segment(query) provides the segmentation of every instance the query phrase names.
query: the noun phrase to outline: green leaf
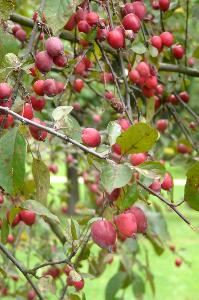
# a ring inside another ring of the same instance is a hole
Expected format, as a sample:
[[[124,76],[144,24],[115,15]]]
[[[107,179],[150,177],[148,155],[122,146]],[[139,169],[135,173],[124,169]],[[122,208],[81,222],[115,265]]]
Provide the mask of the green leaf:
[[[154,97],[147,99],[146,104],[146,122],[149,123],[152,119],[154,115],[155,109],[155,104]]]
[[[151,243],[157,255],[161,255],[164,251],[165,242],[169,240],[170,237],[168,232],[167,225],[162,213],[160,212],[147,211],[144,213],[146,213],[148,221],[148,227],[146,236],[147,238]]]
[[[147,124],[145,123],[140,123],[133,125],[130,127],[125,131],[117,138],[116,143],[120,145],[121,147],[122,154],[129,154],[145,152],[149,151],[153,146],[157,140],[159,136],[158,131]]]
[[[73,139],[79,142],[83,141],[81,139],[81,128],[79,124],[75,118],[69,115],[66,117],[65,118],[65,126],[64,133],[65,131],[67,135],[68,135]]]
[[[36,214],[41,216],[48,217],[48,218],[53,220],[58,223],[60,223],[60,222],[57,216],[53,214],[43,205],[39,202],[35,200],[25,200],[21,206],[21,207],[27,210],[33,211]]]
[[[59,122],[67,116],[73,109],[73,107],[71,106],[61,106],[57,107],[52,113],[52,116],[55,121],[58,122]]]
[[[108,282],[106,287],[105,296],[105,300],[116,300],[116,295],[119,290],[123,287],[125,280],[127,276],[127,274],[123,272],[117,272]]]
[[[81,299],[80,295],[72,293],[69,295],[69,300],[81,300]]]
[[[117,136],[118,137],[121,133],[121,126],[116,122],[113,121],[109,122],[107,129],[108,135],[108,139],[111,146],[116,143]]]
[[[72,219],[71,220],[71,233],[73,240],[78,240],[80,235],[80,227],[77,221]]]
[[[0,0],[0,20],[8,21],[7,20],[9,19],[10,15],[13,10],[15,6],[16,2],[15,0]]]
[[[90,42],[91,43],[95,41],[97,34],[97,28],[96,27],[92,28],[92,30],[87,34],[86,35],[86,40]]]
[[[10,225],[11,224],[12,224],[13,221],[15,217],[20,211],[21,209],[17,207],[13,207],[9,212],[9,220],[8,220]]]
[[[193,57],[199,59],[199,46],[197,46],[194,50],[192,56]]]
[[[137,167],[135,167],[136,170],[143,175],[149,178],[156,179],[163,178],[166,172],[165,167],[159,162],[152,161],[148,161],[141,164]]]
[[[7,33],[0,27],[0,66],[4,66],[4,62],[5,63],[3,59],[4,57],[7,53],[11,53],[18,54],[19,49],[19,45],[16,39],[12,35]],[[4,7],[0,5],[0,9],[3,8],[4,10]]]
[[[2,277],[6,278],[7,276],[7,274],[5,270],[1,267],[0,268],[0,273],[2,276]]]
[[[146,213],[149,225],[148,232],[152,234],[154,236],[160,237],[161,240],[165,242],[168,241],[170,237],[168,232],[167,225],[167,224],[162,213],[159,211],[160,212],[147,211]]]
[[[1,241],[4,245],[7,241],[7,240],[9,232],[9,224],[7,219],[4,219],[2,223],[1,232]]]
[[[138,42],[134,44],[133,44],[131,49],[137,54],[144,54],[147,50],[147,49],[143,43],[139,42]]]
[[[45,204],[47,200],[47,197],[50,186],[50,175],[49,171],[47,167],[42,160],[37,159],[33,158],[32,169],[33,177],[35,182],[36,188],[36,200]]]
[[[143,296],[145,292],[145,284],[141,276],[138,275],[134,273],[133,286],[133,292],[136,298],[140,300],[143,299]]]
[[[107,165],[102,167],[101,172],[101,181],[103,186],[108,193],[111,193],[115,188],[119,188],[125,186],[130,180],[132,176],[132,170],[126,165],[119,165],[111,163]]]
[[[153,247],[156,253],[156,254],[160,256],[164,251],[164,247],[163,243],[159,240],[160,239],[150,234],[146,234],[146,238],[149,240]]]
[[[38,286],[41,292],[50,292],[51,294],[55,294],[55,287],[54,282],[52,276],[48,275],[49,276],[44,276],[39,278],[38,282]]]
[[[187,178],[185,186],[184,199],[189,205],[191,208],[197,211],[199,211],[199,162],[198,162],[193,165],[189,169],[187,172]]]
[[[156,48],[151,45],[149,47],[149,53],[151,57],[157,57],[159,53],[157,48]]]
[[[13,53],[7,53],[4,58],[5,63],[7,67],[11,67],[15,68],[19,66],[20,66],[20,61],[18,57]]]
[[[120,211],[124,211],[129,208],[135,203],[138,198],[138,194],[137,185],[138,184],[134,183],[132,185],[123,196],[120,196],[116,203],[116,205],[119,209]]]
[[[0,185],[4,190],[10,194],[15,194],[20,191],[23,186],[24,182],[25,172],[25,165],[26,147],[26,143],[24,138],[19,132],[17,127],[9,130],[0,140]]]
[[[75,8],[80,4],[80,1],[74,0],[75,1],[67,0],[59,0],[55,1],[53,0],[49,0],[45,2],[45,6],[44,8],[45,14],[47,21],[48,26],[52,28],[54,34],[57,34],[64,26],[67,21],[67,19],[66,17],[70,15],[74,12],[75,12]]]

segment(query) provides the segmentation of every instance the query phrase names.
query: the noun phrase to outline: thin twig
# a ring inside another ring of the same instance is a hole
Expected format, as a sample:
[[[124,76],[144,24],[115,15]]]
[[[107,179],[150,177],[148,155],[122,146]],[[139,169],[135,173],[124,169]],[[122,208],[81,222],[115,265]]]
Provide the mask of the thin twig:
[[[41,294],[38,288],[37,287],[30,278],[26,270],[16,259],[2,243],[0,243],[0,249],[7,257],[17,268],[24,276],[32,287],[40,300],[44,300],[44,299]]]
[[[185,66],[187,66],[187,56],[188,40],[188,28],[189,12],[189,0],[186,0],[186,18],[185,37],[184,45],[185,51]]]
[[[175,92],[173,92],[173,93],[178,100],[185,109],[193,116],[198,124],[199,124],[199,116],[192,110],[188,104],[183,101],[179,95]]]
[[[166,104],[166,106],[169,112],[170,112],[177,124],[180,128],[187,139],[192,146],[194,150],[195,149],[198,154],[199,150],[192,139],[192,138],[189,132],[186,127],[185,127],[183,123],[178,115],[177,111],[176,110],[172,105],[168,104]]]
[[[167,201],[162,195],[155,192],[144,184],[138,180],[137,181],[137,182],[140,186],[151,194],[158,198],[172,209],[182,220],[189,225],[191,225],[190,221],[183,215],[177,210],[179,209],[176,209],[175,205]]]
[[[125,103],[122,96],[118,82],[117,76],[114,71],[110,62],[101,44],[97,41],[95,42],[97,43],[99,47],[103,57],[109,67],[110,70],[114,79],[115,84],[116,86],[117,92],[119,96],[120,100],[122,103],[124,107],[127,117],[132,124],[131,118],[127,109],[125,105]]]
[[[120,62],[121,69],[122,73],[122,77],[125,85],[125,95],[126,93],[125,98],[126,105],[130,118],[131,116],[131,123],[133,123],[132,118],[132,112],[130,100],[130,90],[126,76],[125,71],[123,56],[120,48],[118,51],[118,54]]]

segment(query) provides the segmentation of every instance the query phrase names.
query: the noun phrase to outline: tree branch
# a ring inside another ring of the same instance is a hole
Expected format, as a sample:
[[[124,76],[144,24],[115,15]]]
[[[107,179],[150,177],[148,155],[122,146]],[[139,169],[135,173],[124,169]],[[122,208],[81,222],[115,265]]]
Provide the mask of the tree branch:
[[[99,153],[98,153],[91,149],[72,139],[66,135],[63,134],[56,131],[56,130],[46,126],[44,126],[34,122],[31,120],[25,118],[9,109],[10,108],[0,106],[0,111],[3,111],[10,114],[16,119],[20,120],[22,123],[35,126],[36,127],[46,131],[51,134],[58,137],[59,138],[78,147],[79,148],[83,151],[94,155],[101,159],[104,159],[105,157]]]
[[[193,77],[199,77],[199,71],[195,69],[182,66],[183,65],[176,65],[172,64],[160,63],[159,71],[161,71],[172,72],[185,74]]]
[[[37,287],[30,278],[27,272],[27,271],[16,259],[2,243],[0,243],[0,249],[7,257],[17,268],[23,275],[27,280],[34,290],[40,300],[44,300],[44,299],[40,293],[39,289]]]
[[[186,217],[180,213],[178,209],[176,209],[176,205],[169,202],[165,199],[162,195],[155,192],[151,189],[138,180],[137,179],[137,183],[144,189],[154,196],[158,198],[164,203],[168,206],[185,222],[189,225],[191,225],[190,221],[186,219]]]

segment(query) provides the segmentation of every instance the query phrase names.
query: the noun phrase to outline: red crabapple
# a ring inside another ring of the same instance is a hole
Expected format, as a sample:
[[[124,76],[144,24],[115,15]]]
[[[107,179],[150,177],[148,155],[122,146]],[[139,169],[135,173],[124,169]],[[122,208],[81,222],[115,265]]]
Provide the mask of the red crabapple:
[[[90,26],[96,25],[98,23],[99,19],[99,17],[97,13],[91,11],[91,12],[88,13],[86,17],[86,20]]]
[[[11,96],[12,90],[8,84],[6,83],[0,83],[0,100],[3,100],[9,98]]]
[[[150,41],[152,45],[153,46],[159,50],[163,49],[162,48],[162,40],[160,36],[152,36],[150,40]]]
[[[115,189],[110,193],[112,194],[107,194],[108,200],[111,202],[116,201],[119,197],[120,196],[121,188],[117,188]]]
[[[173,185],[173,180],[170,174],[168,173],[166,173],[164,177],[163,181],[161,185],[162,189],[166,190],[168,191],[172,189]]]
[[[167,47],[171,47],[174,41],[174,37],[173,37],[172,33],[168,32],[164,32],[160,34],[160,37],[162,41],[162,44]]]
[[[188,103],[190,99],[189,94],[185,91],[184,91],[179,94],[179,95],[182,100],[186,103]]]
[[[130,124],[129,120],[122,118],[117,120],[119,121],[118,122],[121,127],[122,131],[123,131],[127,130],[130,126]]]
[[[13,26],[12,29],[13,34],[15,35],[17,31],[22,29],[22,27],[18,24],[17,24]]]
[[[175,58],[178,59],[182,59],[184,55],[184,49],[182,45],[174,45],[172,48],[172,52]]]
[[[75,79],[74,84],[73,82],[73,87],[76,92],[80,93],[83,87],[84,87],[84,83],[82,79]]]
[[[115,228],[111,222],[106,220],[100,220],[93,222],[91,226],[91,235],[93,240],[99,247],[104,248],[111,249],[115,246],[116,240],[116,232]]]
[[[164,133],[168,126],[168,120],[164,119],[161,119],[156,122],[156,127],[160,132]]]
[[[112,145],[112,151],[117,154],[120,155],[121,155],[121,148],[119,144],[116,144]]]
[[[64,49],[64,46],[61,40],[57,37],[49,37],[46,41],[45,46],[48,53],[51,57],[54,57],[59,55],[63,53]]]
[[[68,276],[67,281],[67,285],[70,286],[74,286],[76,290],[77,291],[81,291],[79,290],[83,289],[84,285],[84,280],[75,270],[71,270]]]
[[[38,80],[34,82],[33,87],[34,92],[38,95],[43,96],[44,94],[44,89],[43,91],[44,84],[44,80]]]
[[[57,94],[57,88],[56,83],[54,79],[46,79],[44,82],[43,87],[43,91],[45,95],[49,96],[53,96]]]
[[[120,233],[126,237],[133,237],[137,231],[137,225],[136,220],[133,214],[129,212],[130,213],[123,213],[119,215],[114,218],[114,221],[119,232]]]
[[[86,20],[80,20],[82,21],[78,22],[78,27],[77,25],[79,32],[87,33],[86,34],[90,32],[91,28],[91,27]]]
[[[34,125],[29,125],[29,128],[30,132],[34,139],[38,140],[39,141],[43,141],[45,140],[47,136],[47,132],[44,130],[39,128]],[[32,121],[39,124],[40,125],[46,126],[45,122],[44,122],[37,118],[33,118],[33,120]]]
[[[126,3],[122,9],[122,12],[123,16],[127,15],[131,13],[135,13],[133,3]]]
[[[131,82],[136,84],[139,83],[140,79],[140,75],[138,71],[136,70],[131,70],[128,75]]]
[[[30,121],[33,117],[33,112],[32,105],[29,103],[25,103],[23,107],[22,114],[23,117],[29,119]]]
[[[53,174],[57,174],[58,172],[58,166],[55,164],[51,164],[50,166],[49,164],[49,168],[48,166],[49,171],[53,173]]]
[[[40,111],[45,107],[46,101],[44,98],[36,98],[35,96],[31,96],[30,98],[33,109],[37,111]]]
[[[154,180],[154,182],[148,187],[155,192],[159,193],[161,189],[161,184],[159,180]]]
[[[180,267],[182,263],[182,262],[181,258],[176,258],[175,263],[176,267]]]
[[[107,39],[108,42],[111,47],[115,49],[123,48],[125,43],[125,41],[124,36],[122,32],[116,29],[113,30],[108,32]]]
[[[150,69],[148,64],[144,62],[140,62],[140,64],[139,62],[136,68],[137,71],[139,72],[140,76],[145,77],[145,78],[150,76]]]
[[[141,24],[139,19],[135,14],[131,13],[127,15],[123,18],[122,23],[123,27],[127,30],[131,30],[136,33],[137,32],[139,31]]]
[[[165,12],[166,11],[169,9],[170,5],[170,0],[159,0],[159,6],[160,10]]]
[[[137,232],[140,233],[145,233],[147,229],[148,224],[147,219],[147,218],[144,212],[141,208],[137,207],[132,207],[129,209],[129,213],[130,212],[134,215],[137,225]]]
[[[35,223],[36,219],[36,214],[34,212],[27,210],[21,210],[23,211],[19,211],[21,212],[19,213],[21,221],[23,221],[26,225],[31,226]]]
[[[101,137],[99,132],[94,128],[86,128],[82,130],[82,142],[86,145],[90,147],[96,147],[100,145],[101,141]]]
[[[60,54],[60,55],[53,57],[53,61],[55,65],[62,68],[66,66],[67,64],[67,57],[64,55]]]
[[[136,153],[138,154],[133,154],[130,156],[130,160],[132,165],[135,166],[139,165],[145,162],[147,158],[147,155],[144,153]]]
[[[182,154],[190,153],[190,148],[186,145],[182,143],[181,143],[177,145],[177,151]]]
[[[36,54],[35,60],[35,64],[39,71],[43,73],[48,72],[51,70],[53,62],[53,60],[50,55],[49,55],[47,51],[41,51]]]
[[[11,234],[9,234],[7,238],[7,243],[13,244],[13,243],[15,239],[13,235]]]
[[[24,42],[25,41],[27,37],[26,33],[23,29],[19,29],[19,31],[18,29],[15,35],[15,36],[19,41]]]
[[[134,14],[141,20],[145,17],[146,13],[146,7],[144,3],[140,1],[135,1],[132,3],[134,10]]]

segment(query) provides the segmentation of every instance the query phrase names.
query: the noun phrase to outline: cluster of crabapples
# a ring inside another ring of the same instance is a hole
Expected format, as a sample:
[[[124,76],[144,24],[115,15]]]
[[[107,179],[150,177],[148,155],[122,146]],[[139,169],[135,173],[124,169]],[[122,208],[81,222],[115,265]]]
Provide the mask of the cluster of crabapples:
[[[118,215],[114,216],[113,222],[104,219],[93,222],[91,228],[91,235],[93,240],[99,247],[108,249],[110,251],[114,251],[116,248],[117,233],[121,240],[125,240],[127,238],[135,238],[137,233],[145,233],[147,229],[147,218],[144,212],[141,208],[137,207],[133,207]]]
[[[35,224],[36,222],[36,214],[32,211],[23,209],[18,213],[17,213],[12,221],[11,226],[12,227],[14,228],[15,227],[20,223],[18,222],[22,222],[28,226],[31,226]],[[12,244],[14,241],[14,236],[11,234],[9,234],[7,240],[8,243]],[[1,192],[0,197],[0,207],[4,202],[4,196]],[[9,223],[10,221],[10,211],[7,211],[7,216],[6,214],[7,220]],[[2,226],[2,221],[0,218],[0,230]]]

